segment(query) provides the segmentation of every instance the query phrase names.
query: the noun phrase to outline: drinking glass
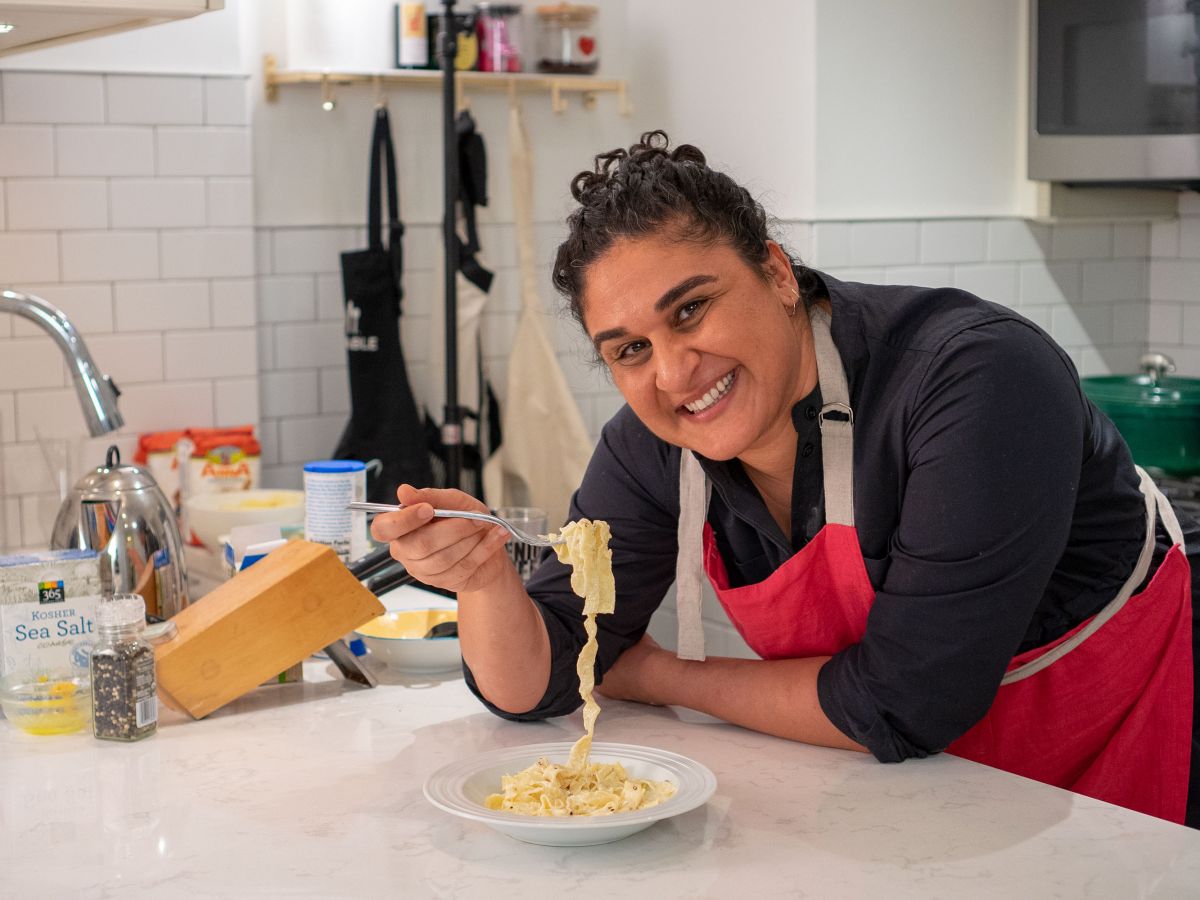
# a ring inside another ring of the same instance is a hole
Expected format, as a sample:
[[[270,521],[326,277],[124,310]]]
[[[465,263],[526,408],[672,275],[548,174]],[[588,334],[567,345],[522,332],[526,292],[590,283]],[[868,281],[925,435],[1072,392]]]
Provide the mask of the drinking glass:
[[[501,507],[494,510],[494,514],[511,522],[514,526],[528,534],[542,535],[547,533],[548,519],[545,509],[531,507]],[[520,541],[510,540],[506,545],[506,549],[515,566],[523,582],[527,581],[536,567],[541,554],[545,548],[531,546]]]

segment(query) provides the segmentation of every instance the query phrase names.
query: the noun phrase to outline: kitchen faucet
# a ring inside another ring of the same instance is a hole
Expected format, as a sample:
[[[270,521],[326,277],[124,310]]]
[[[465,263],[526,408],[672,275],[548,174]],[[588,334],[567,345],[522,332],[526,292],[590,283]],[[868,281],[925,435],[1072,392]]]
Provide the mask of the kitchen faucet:
[[[71,362],[71,373],[91,436],[97,436],[119,429],[125,422],[116,406],[120,392],[109,377],[99,372],[83,340],[65,314],[51,303],[34,295],[4,289],[0,294],[0,312],[11,313],[34,321],[50,334]]]

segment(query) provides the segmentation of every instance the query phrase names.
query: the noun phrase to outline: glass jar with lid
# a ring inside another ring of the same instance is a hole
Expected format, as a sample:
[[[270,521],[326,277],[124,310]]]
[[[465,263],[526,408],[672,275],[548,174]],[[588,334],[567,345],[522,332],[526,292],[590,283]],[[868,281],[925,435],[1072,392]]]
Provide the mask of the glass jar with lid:
[[[118,594],[97,603],[95,612],[96,640],[90,663],[94,733],[97,738],[120,741],[136,741],[155,733],[158,720],[154,650],[143,634],[145,627],[145,601],[138,594]]]
[[[478,45],[478,67],[480,71],[518,73],[522,71],[521,4],[484,2],[476,5]]]
[[[561,3],[553,6],[541,6],[537,8],[537,32],[536,45],[538,57],[537,67],[540,72],[560,74],[572,74],[589,75],[594,73],[598,66],[598,53],[595,25],[597,8],[592,6]]]

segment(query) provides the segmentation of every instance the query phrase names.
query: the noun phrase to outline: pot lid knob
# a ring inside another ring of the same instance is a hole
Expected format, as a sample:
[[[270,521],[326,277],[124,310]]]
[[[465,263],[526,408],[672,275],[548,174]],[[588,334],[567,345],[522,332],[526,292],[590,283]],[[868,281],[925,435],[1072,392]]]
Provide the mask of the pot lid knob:
[[[1170,357],[1161,353],[1149,353],[1140,357],[1139,368],[1151,378],[1152,382],[1156,384],[1168,374],[1176,371],[1176,365]]]

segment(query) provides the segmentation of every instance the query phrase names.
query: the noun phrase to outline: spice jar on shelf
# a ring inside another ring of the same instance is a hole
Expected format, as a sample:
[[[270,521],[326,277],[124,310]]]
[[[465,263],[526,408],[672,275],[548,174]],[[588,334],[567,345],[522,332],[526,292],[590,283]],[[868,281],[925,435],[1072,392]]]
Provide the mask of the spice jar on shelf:
[[[90,663],[91,686],[93,701],[93,731],[97,738],[121,741],[134,741],[153,735],[158,725],[154,650],[143,634],[145,627],[145,601],[137,594],[119,594],[97,602],[95,614],[96,640]]]
[[[477,30],[479,42],[478,66],[480,71],[514,73],[522,72],[521,49],[521,8],[520,4],[494,3],[488,2],[476,4]]]
[[[594,73],[598,66],[598,53],[595,26],[597,8],[592,6],[562,3],[552,6],[541,6],[537,8],[537,28],[536,45],[539,71],[547,73],[589,75]]]

